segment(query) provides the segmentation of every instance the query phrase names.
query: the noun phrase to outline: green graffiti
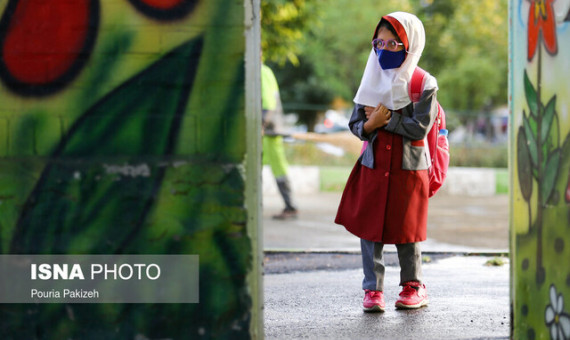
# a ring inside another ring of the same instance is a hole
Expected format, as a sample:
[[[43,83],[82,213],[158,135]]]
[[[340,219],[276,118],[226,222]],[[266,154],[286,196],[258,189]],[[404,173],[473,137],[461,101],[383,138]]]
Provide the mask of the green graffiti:
[[[135,32],[137,11],[125,15],[126,24],[108,34],[100,33],[86,69],[51,95],[38,100],[12,93],[2,93],[0,130],[7,133],[0,142],[0,252],[4,254],[197,254],[200,258],[199,304],[0,304],[0,334],[3,339],[123,339],[148,338],[192,339],[197,338],[241,339],[250,338],[252,298],[246,279],[252,267],[252,245],[247,233],[248,213],[245,208],[245,178],[243,164],[245,153],[245,78],[242,4],[231,5],[220,1],[207,3],[208,15],[197,18],[200,29],[180,27],[161,36],[166,49],[147,53],[146,49],[161,48],[145,41],[146,35]],[[175,24],[153,21],[150,25],[154,29]],[[110,15],[103,10],[103,28]],[[219,46],[230,46],[223,56]],[[133,9],[126,1],[120,8]],[[225,23],[208,24],[206,19]],[[184,16],[190,22],[192,12]]]
[[[513,25],[514,34],[520,34],[520,39],[515,39],[518,45],[528,47],[528,63],[515,72],[520,76],[520,92],[512,94],[521,98],[515,104],[527,107],[514,109],[521,119],[519,125],[514,127],[512,139],[516,161],[513,165],[518,176],[518,188],[512,198],[512,209],[517,218],[511,219],[512,234],[513,298],[513,339],[567,338],[570,319],[568,312],[568,288],[570,284],[570,271],[566,265],[570,252],[570,244],[568,236],[570,216],[568,193],[570,168],[570,137],[565,109],[568,99],[561,95],[567,88],[567,83],[562,75],[556,73],[560,61],[565,60],[567,50],[564,37],[567,32],[557,30],[552,2],[543,2],[546,10],[545,15],[536,22],[534,12],[539,7],[529,6],[528,27]],[[536,55],[536,77],[532,78],[527,74]],[[512,54],[513,59],[522,60],[522,49]],[[548,53],[548,64],[542,63],[545,49]],[[526,218],[521,218],[521,211],[525,212]]]
[[[544,210],[552,200],[556,182],[560,172],[561,150],[559,136],[558,116],[555,109],[556,105],[556,94],[551,98],[545,106],[540,99],[540,91],[537,91],[531,82],[525,69],[524,76],[524,87],[526,100],[529,108],[529,114],[523,111],[523,124],[517,134],[517,144],[519,184],[525,200],[529,206],[529,230],[536,230],[537,242],[536,258],[537,262],[536,280],[539,284],[543,283],[546,275],[543,265],[543,246],[542,242]],[[536,209],[535,223],[533,225],[530,204],[533,180],[537,182],[538,203]]]
[[[142,226],[164,177],[164,169],[152,167],[147,174],[135,175],[117,180],[106,173],[103,164],[97,166],[96,157],[116,157],[108,160],[137,164],[144,161],[143,157],[172,154],[180,126],[180,121],[190,93],[200,55],[202,43],[198,40],[172,52],[140,74],[127,82],[102,99],[75,122],[52,156],[56,161],[48,163],[37,184],[24,206],[14,232],[10,252],[26,254],[47,253],[120,253]],[[80,235],[98,240],[88,248],[69,248]],[[96,234],[78,228],[91,224],[97,226]],[[81,158],[92,158],[82,162]]]
[[[244,279],[250,267],[251,245],[245,231],[246,215],[243,205],[244,181],[239,166],[229,163],[207,162],[199,158],[180,158],[173,155],[184,113],[201,56],[202,40],[196,39],[173,51],[99,101],[76,121],[44,167],[41,175],[20,213],[10,244],[10,253],[94,254],[127,253],[174,254],[179,253],[200,254],[200,305],[32,305],[2,306],[0,313],[2,319],[0,333],[17,338],[35,338],[38,333],[43,339],[82,338],[89,337],[114,339],[135,338],[138,333],[148,337],[175,338],[203,334],[213,337],[247,337],[251,304]],[[236,103],[235,97],[227,97],[227,108]],[[220,129],[212,125],[212,134]],[[224,148],[216,152],[223,154]]]

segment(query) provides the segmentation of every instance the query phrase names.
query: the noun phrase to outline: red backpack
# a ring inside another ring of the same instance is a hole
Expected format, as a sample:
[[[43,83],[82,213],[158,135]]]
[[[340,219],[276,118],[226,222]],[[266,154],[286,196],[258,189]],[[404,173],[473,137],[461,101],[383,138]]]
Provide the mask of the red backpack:
[[[429,190],[428,197],[432,197],[442,186],[447,174],[450,158],[448,141],[446,135],[439,134],[441,129],[446,129],[446,119],[444,111],[438,101],[438,111],[436,120],[426,137],[432,165],[428,170],[429,176]],[[423,90],[426,71],[417,66],[413,73],[408,90],[410,98],[413,103],[417,103],[420,99]],[[365,141],[362,148],[361,153],[366,149],[368,143]]]
[[[426,137],[432,165],[429,169],[429,197],[432,197],[439,189],[442,186],[447,174],[450,159],[449,150],[449,146],[447,138],[447,134],[440,134],[440,129],[446,129],[446,119],[444,110],[438,102],[438,110],[436,120]],[[417,103],[420,99],[423,90],[426,71],[417,66],[413,73],[409,86],[409,95],[412,102]]]

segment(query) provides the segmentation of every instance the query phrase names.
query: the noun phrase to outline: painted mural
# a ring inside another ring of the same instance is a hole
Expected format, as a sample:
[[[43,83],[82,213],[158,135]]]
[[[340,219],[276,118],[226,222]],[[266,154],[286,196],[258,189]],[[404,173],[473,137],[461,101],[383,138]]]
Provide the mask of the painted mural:
[[[570,80],[567,73],[570,68],[570,0],[511,0],[511,68],[510,72],[511,100],[511,230],[513,339],[570,339]]]
[[[0,305],[0,338],[5,339],[141,339],[250,338],[252,300],[246,277],[251,270],[252,244],[247,232],[247,213],[244,203],[245,176],[243,163],[246,151],[244,49],[244,3],[239,1],[211,0],[9,0],[0,3],[0,254],[196,254],[200,256],[200,304],[38,304]]]

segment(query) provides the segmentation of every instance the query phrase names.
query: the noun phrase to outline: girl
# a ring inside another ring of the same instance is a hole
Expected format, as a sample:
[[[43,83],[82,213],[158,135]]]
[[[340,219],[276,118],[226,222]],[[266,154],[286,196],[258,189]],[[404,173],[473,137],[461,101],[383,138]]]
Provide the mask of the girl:
[[[363,305],[365,311],[384,311],[385,306],[383,292],[384,271],[383,244],[396,244],[401,269],[400,284],[403,288],[396,303],[396,308],[419,308],[428,304],[427,292],[422,280],[420,242],[426,240],[428,201],[428,168],[431,163],[424,140],[437,115],[437,83],[434,77],[426,73],[422,96],[418,103],[411,103],[408,87],[413,72],[416,68],[425,44],[425,33],[421,21],[414,15],[402,12],[396,12],[382,17],[374,32],[371,50],[359,89],[354,99],[355,105],[349,124],[351,131],[365,143],[362,154],[354,167],[345,187],[335,221],[361,239],[364,277],[363,286],[365,293]]]

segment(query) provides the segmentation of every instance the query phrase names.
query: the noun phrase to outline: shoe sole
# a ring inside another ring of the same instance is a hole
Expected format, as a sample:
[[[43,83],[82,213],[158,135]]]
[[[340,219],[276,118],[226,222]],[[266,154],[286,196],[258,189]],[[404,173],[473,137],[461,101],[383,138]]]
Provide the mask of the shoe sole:
[[[399,309],[417,309],[428,305],[429,301],[429,300],[426,299],[415,305],[406,305],[400,302],[396,302],[396,308]]]
[[[380,312],[384,312],[385,310],[385,308],[383,308],[377,305],[375,305],[375,306],[367,308],[365,307],[363,307],[364,312],[371,313]]]

